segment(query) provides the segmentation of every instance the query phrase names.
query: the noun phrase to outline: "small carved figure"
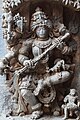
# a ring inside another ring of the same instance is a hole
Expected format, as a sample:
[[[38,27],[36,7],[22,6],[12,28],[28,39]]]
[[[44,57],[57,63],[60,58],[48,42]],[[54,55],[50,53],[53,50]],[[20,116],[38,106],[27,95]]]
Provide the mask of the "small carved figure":
[[[68,116],[73,117],[74,112],[76,114],[77,114],[79,106],[80,106],[80,101],[79,103],[78,97],[76,93],[76,90],[74,89],[70,89],[70,91],[69,95],[67,95],[64,99],[64,101],[65,105],[62,105],[62,107],[64,110],[64,115],[65,115],[63,119],[64,119],[64,120],[68,118],[70,117]],[[79,116],[77,116],[77,120],[79,120]]]
[[[19,15],[21,14],[17,13],[14,17],[14,21],[16,25],[20,30],[21,28],[21,32],[23,32],[23,26],[24,18]]]

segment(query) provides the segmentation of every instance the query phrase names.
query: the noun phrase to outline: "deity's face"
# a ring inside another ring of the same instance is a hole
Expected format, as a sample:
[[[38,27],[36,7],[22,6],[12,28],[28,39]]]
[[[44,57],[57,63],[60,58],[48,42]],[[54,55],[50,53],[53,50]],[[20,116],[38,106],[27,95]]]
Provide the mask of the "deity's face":
[[[48,29],[43,26],[41,26],[36,29],[36,33],[37,37],[42,38],[42,39],[48,37]]]
[[[76,94],[76,90],[74,89],[70,89],[70,95],[74,96]]]

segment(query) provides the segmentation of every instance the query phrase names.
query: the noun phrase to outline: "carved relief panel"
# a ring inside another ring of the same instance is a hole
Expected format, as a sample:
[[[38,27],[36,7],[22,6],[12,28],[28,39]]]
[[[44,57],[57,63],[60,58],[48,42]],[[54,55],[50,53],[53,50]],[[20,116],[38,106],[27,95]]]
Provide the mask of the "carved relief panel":
[[[30,0],[32,1],[26,0],[15,0],[11,1],[5,0],[3,2],[3,20],[2,24],[3,30],[3,36],[6,40],[9,52],[5,56],[0,63],[0,74],[6,74],[6,82],[9,87],[12,94],[11,99],[12,106],[17,106],[11,108],[10,115],[21,115],[32,114],[30,119],[37,119],[46,113],[52,114],[55,116],[62,116],[63,114],[62,110],[64,109],[64,113],[65,115],[64,119],[67,119],[68,116],[74,118],[73,111],[75,115],[78,120],[79,118],[79,110],[78,112],[79,106],[75,102],[79,98],[76,94],[76,88],[75,83],[78,84],[79,75],[80,53],[79,47],[80,43],[79,41],[80,37],[80,25],[79,21],[80,15],[80,5],[79,1],[65,0],[61,1],[51,0],[50,1],[46,0]],[[66,114],[69,109],[70,111],[70,116]],[[75,101],[70,101],[72,97]],[[66,105],[63,105],[65,101]],[[78,114],[75,114],[76,110]],[[79,91],[79,86],[77,91]],[[74,87],[75,89],[70,89]],[[69,103],[68,105],[67,100]]]

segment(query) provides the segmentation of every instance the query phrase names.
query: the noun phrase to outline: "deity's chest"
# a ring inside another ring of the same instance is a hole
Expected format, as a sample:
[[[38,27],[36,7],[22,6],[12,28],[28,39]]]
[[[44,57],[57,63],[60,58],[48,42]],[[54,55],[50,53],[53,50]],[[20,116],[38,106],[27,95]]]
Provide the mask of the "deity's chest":
[[[46,41],[41,41],[36,39],[33,43],[32,48],[32,52],[34,56],[35,57],[41,54],[48,48],[49,48],[49,47],[52,43],[51,39],[45,40]],[[47,55],[46,56],[47,58]]]
[[[52,43],[51,39],[49,39],[45,41],[38,41],[36,39],[33,43],[32,47],[32,51],[34,58],[39,56],[40,55],[45,51],[47,50],[45,49],[48,49]],[[41,73],[42,73],[42,74],[46,72],[46,69],[48,69],[48,64],[47,64],[49,60],[49,54],[46,54],[38,63],[36,66],[36,70],[38,70],[35,72]]]

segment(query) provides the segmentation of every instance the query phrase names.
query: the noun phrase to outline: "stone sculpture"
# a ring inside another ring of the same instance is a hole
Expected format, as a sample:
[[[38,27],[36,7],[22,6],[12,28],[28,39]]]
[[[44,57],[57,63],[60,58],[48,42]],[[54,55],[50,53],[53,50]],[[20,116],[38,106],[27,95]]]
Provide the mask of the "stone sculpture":
[[[32,114],[30,119],[37,119],[41,117],[45,113],[50,113],[56,116],[62,115],[61,112],[61,107],[63,103],[63,99],[66,93],[66,92],[72,86],[68,85],[68,81],[71,84],[73,76],[74,76],[75,68],[75,63],[73,62],[73,58],[75,55],[77,49],[77,45],[75,40],[73,38],[66,26],[62,23],[62,18],[59,20],[53,20],[57,17],[55,16],[51,16],[45,12],[46,10],[42,7],[35,3],[33,3],[37,5],[33,5],[33,10],[29,9],[30,10],[26,9],[31,13],[26,15],[22,6],[23,11],[22,12],[20,8],[21,4],[25,5],[26,1],[16,0],[9,1],[10,4],[6,14],[7,17],[3,16],[3,27],[6,31],[6,40],[8,48],[8,52],[5,56],[0,62],[0,74],[6,74],[6,83],[9,87],[9,90],[12,94],[11,99],[12,107],[10,112],[9,110],[9,115],[20,115],[20,116],[28,114]],[[74,1],[63,1],[66,5],[69,4],[73,5]],[[63,111],[67,111],[67,110],[66,110],[66,106]],[[74,100],[75,98],[77,96],[74,96]],[[3,1],[4,3],[7,1]],[[65,114],[66,117],[67,112]]]
[[[79,103],[78,97],[76,93],[76,90],[74,89],[70,89],[70,91],[69,95],[67,95],[64,99],[64,103],[66,104],[61,106],[64,108],[64,113],[65,115],[63,119],[67,119],[70,115],[72,117],[74,113],[80,115],[78,113],[79,111],[78,110],[80,106],[80,101]],[[78,115],[77,118],[77,120],[79,120],[80,119]]]

